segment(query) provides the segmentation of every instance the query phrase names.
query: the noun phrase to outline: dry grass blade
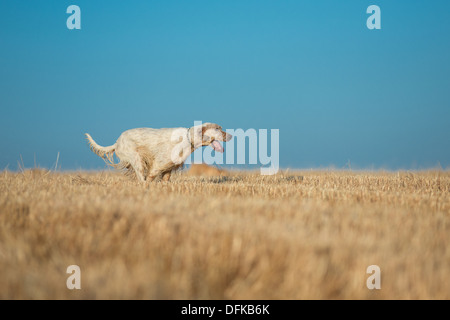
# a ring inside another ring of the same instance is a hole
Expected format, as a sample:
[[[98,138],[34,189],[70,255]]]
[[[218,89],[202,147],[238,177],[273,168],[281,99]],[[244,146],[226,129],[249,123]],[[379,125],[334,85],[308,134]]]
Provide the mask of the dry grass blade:
[[[450,174],[446,171],[409,172],[287,171],[275,176],[263,176],[247,172],[228,172],[226,176],[194,177],[177,171],[170,182],[154,182],[145,186],[117,172],[80,172],[76,174],[23,169],[21,173],[0,172],[0,299],[124,299],[411,299],[450,299],[448,276],[450,265]],[[81,267],[82,290],[71,291],[66,288],[66,267],[75,264]],[[374,263],[381,268],[382,290],[368,290],[366,268]]]

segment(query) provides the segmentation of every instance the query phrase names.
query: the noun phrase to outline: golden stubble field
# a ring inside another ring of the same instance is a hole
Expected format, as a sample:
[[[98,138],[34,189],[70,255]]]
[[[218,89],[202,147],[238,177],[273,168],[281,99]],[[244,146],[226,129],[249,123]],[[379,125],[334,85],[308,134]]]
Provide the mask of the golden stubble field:
[[[206,178],[175,174],[170,182],[154,182],[145,187],[127,177],[111,172],[51,172],[36,169],[17,173],[0,171],[0,299],[450,299],[450,173],[446,171],[400,172],[300,171],[268,176],[245,172],[234,172],[228,176]],[[66,286],[68,265],[78,265],[81,269],[81,290],[69,290]],[[381,270],[381,290],[368,290],[366,267],[377,264]]]

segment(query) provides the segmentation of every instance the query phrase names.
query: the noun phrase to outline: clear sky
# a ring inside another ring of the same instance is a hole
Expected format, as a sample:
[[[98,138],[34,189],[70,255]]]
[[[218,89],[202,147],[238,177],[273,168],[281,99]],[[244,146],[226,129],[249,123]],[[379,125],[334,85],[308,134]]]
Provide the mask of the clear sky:
[[[82,133],[89,132],[100,145],[112,145],[123,130],[139,127],[191,127],[195,120],[218,123],[226,128],[280,129],[280,164],[282,168],[316,168],[333,166],[342,169],[350,162],[353,168],[418,169],[450,166],[450,1],[313,0],[204,0],[112,1],[62,0],[22,1],[2,0],[0,6],[0,168],[16,170],[21,157],[26,167],[51,167],[60,152],[59,163],[62,169],[93,169],[106,167],[102,160],[89,151]],[[366,8],[373,3],[381,8],[381,30],[368,30]],[[72,4],[81,7],[81,30],[68,30],[66,8]]]

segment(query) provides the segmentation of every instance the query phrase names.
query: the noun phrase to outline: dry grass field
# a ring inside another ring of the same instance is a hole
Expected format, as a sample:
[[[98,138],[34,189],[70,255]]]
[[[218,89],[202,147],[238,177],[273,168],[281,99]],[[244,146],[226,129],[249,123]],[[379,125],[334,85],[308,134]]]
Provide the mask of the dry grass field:
[[[450,299],[450,175],[449,171],[392,172],[313,171],[291,172],[268,177],[246,172],[234,172],[222,177],[198,177],[177,173],[170,182],[153,182],[145,187],[127,177],[109,171],[93,173],[85,172],[58,173],[35,169],[17,173],[0,171],[0,299]],[[74,264],[81,267],[81,290],[68,290],[66,286],[66,267]],[[381,290],[369,290],[366,286],[366,267],[376,264],[381,268]]]

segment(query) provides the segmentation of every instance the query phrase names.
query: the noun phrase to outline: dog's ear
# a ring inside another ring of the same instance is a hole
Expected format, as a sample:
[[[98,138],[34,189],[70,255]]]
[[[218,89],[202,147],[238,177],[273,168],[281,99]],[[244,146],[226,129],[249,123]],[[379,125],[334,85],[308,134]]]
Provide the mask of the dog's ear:
[[[202,127],[202,134],[204,134],[207,130],[211,129],[215,129],[222,130],[222,127],[214,123],[203,123],[201,129]]]
[[[207,141],[211,138],[209,136],[205,135],[205,133],[207,129],[205,129],[204,124],[203,124],[193,127],[192,127],[194,131],[194,140],[202,142]]]
[[[208,135],[208,130],[212,130],[220,128],[222,128],[216,124],[212,123],[203,123],[201,127],[201,131],[202,141],[207,141],[211,140],[211,135],[210,137],[211,131]]]
[[[204,132],[203,127],[204,126],[197,126],[195,127],[194,128],[195,132],[195,136],[198,137],[202,138],[200,137],[202,137]]]

